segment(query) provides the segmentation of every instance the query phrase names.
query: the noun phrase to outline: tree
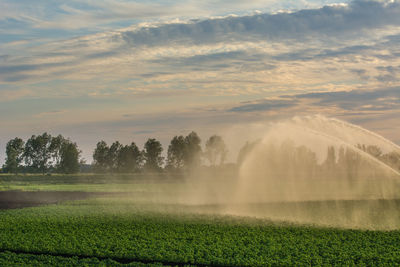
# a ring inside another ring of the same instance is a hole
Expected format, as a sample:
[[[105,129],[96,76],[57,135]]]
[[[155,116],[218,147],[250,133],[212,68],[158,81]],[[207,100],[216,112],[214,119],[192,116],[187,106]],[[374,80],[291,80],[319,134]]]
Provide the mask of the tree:
[[[117,160],[117,170],[120,172],[126,172],[126,173],[139,171],[143,161],[143,159],[142,153],[133,141],[129,146],[127,145],[122,147],[119,151],[118,157]]]
[[[185,163],[184,159],[185,157],[185,153],[186,145],[185,138],[182,136],[175,136],[171,141],[169,147],[168,146],[167,163],[167,168],[170,169],[180,170],[183,169]]]
[[[67,141],[62,135],[58,135],[57,137],[52,137],[51,140],[50,147],[49,147],[51,155],[52,161],[53,166],[57,169],[59,168],[61,159],[61,155],[62,147]]]
[[[198,136],[196,132],[192,131],[189,135],[185,137],[185,148],[184,159],[185,167],[190,168],[194,168],[200,165],[201,161],[201,156],[202,150],[200,145],[201,141],[200,137]]]
[[[93,154],[93,158],[94,162],[93,161],[95,171],[100,172],[104,172],[108,170],[108,159],[109,149],[110,149],[105,141],[101,141],[97,143],[97,144]]]
[[[144,168],[147,170],[153,171],[157,171],[161,170],[161,167],[163,163],[164,158],[161,155],[161,154],[163,150],[162,146],[160,142],[153,138],[149,138],[151,139],[148,139],[144,146],[144,151],[143,153],[145,161]]]
[[[213,135],[207,141],[205,146],[206,146],[205,156],[209,161],[211,165],[215,166],[218,160],[219,160],[219,164],[221,165],[224,163],[227,153],[228,152],[225,144],[221,136]]]
[[[6,161],[4,165],[3,166],[3,170],[4,172],[8,172],[18,174],[18,172],[21,168],[21,164],[23,160],[24,146],[24,141],[20,138],[16,137],[8,142],[6,146]]]
[[[109,170],[112,172],[113,172],[117,171],[118,167],[118,157],[120,152],[122,148],[122,145],[118,142],[120,141],[115,141],[110,147],[107,154],[106,158],[108,169]]]
[[[43,174],[48,170],[51,165],[49,161],[51,157],[51,151],[50,147],[52,138],[50,134],[44,133],[38,136],[32,135],[30,139],[26,142],[24,152],[25,163],[32,171],[37,172],[42,172]]]
[[[60,156],[59,166],[58,169],[60,172],[70,174],[79,172],[80,166],[79,157],[81,152],[78,148],[76,143],[73,143],[68,140],[67,140],[62,143],[62,144],[60,149],[58,153]]]

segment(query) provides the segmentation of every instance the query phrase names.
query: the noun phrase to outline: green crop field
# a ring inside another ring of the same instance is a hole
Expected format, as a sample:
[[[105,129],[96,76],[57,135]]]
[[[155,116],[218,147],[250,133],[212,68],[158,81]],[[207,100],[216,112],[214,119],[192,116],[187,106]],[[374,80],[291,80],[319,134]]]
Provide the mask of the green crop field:
[[[0,265],[31,263],[35,265],[114,265],[129,263],[133,266],[149,264],[156,265],[190,265],[247,266],[274,265],[400,265],[400,231],[377,231],[345,230],[288,224],[277,224],[265,220],[196,213],[193,207],[182,205],[166,205],[146,203],[138,204],[124,198],[98,198],[69,202],[62,204],[1,211],[0,220]]]

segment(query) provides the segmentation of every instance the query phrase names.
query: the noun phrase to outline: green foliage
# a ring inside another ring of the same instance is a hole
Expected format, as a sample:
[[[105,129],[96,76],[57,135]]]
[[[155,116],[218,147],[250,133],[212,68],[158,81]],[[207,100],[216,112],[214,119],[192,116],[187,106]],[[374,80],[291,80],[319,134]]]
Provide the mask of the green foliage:
[[[161,154],[163,150],[161,143],[157,140],[153,138],[149,138],[144,145],[144,149],[143,153],[145,161],[144,168],[148,171],[157,171],[161,170],[164,158],[161,155]]]
[[[255,220],[244,221],[238,218],[172,213],[152,212],[142,206],[136,206],[129,202],[117,201],[87,200],[63,205],[2,211],[0,218],[0,249],[14,251],[83,256],[142,261],[171,262],[186,264],[197,264],[230,266],[335,265],[355,265],[359,266],[384,265],[400,265],[400,231],[381,232],[375,231],[345,230],[287,225],[277,225]],[[160,210],[176,210],[175,206],[160,206]],[[0,255],[0,260],[5,256]]]
[[[50,147],[49,149],[51,154],[52,160],[53,165],[54,163],[55,168],[59,168],[61,160],[62,155],[61,154],[62,147],[64,143],[65,143],[69,140],[67,140],[61,135],[57,135],[59,136],[53,137],[51,139]]]
[[[130,173],[139,171],[141,167],[143,160],[143,154],[139,149],[133,141],[130,145],[124,146],[117,141],[113,143],[110,147],[103,141],[98,142],[93,154],[94,163],[94,170],[99,173],[108,172]]]
[[[7,157],[6,162],[4,166],[5,172],[13,173],[17,174],[19,171],[35,173],[57,172],[70,173],[75,173],[79,171],[80,164],[79,161],[80,152],[77,147],[76,143],[72,143],[69,139],[66,139],[61,135],[54,137],[44,132],[43,134],[38,136],[32,135],[25,144],[22,139],[18,138],[13,139],[8,142],[6,151]],[[20,164],[25,160],[25,165]]]
[[[60,156],[60,162],[58,168],[57,168],[59,172],[68,174],[77,173],[79,172],[80,165],[79,160],[80,152],[77,147],[76,143],[73,143],[69,141],[65,141],[62,145],[59,152]]]
[[[74,256],[70,257],[60,256],[46,255],[44,254],[38,255],[22,253],[15,253],[5,251],[7,252],[0,252],[0,266],[58,266],[62,267],[67,266],[73,267],[74,266],[78,267],[83,266],[125,266],[146,267],[167,266],[160,263],[149,263],[149,264],[138,262],[131,262],[127,264],[122,264],[113,260],[109,259],[102,260],[93,257],[91,258],[81,258]]]
[[[108,159],[109,149],[108,145],[105,141],[101,141],[97,143],[97,144],[93,154],[93,159],[94,169],[98,172],[104,172],[108,171],[109,167]]]
[[[175,170],[180,170],[184,168],[185,147],[186,147],[185,139],[182,135],[180,136],[176,136],[172,139],[170,144],[168,148],[167,160],[167,164],[166,168],[168,169]]]
[[[201,162],[201,156],[202,150],[200,145],[201,141],[199,137],[196,132],[190,132],[186,137],[182,136],[176,136],[172,139],[170,144],[168,148],[168,152],[167,163],[166,168],[170,170],[175,170],[192,169],[200,166]]]
[[[200,144],[201,144],[201,140],[199,136],[198,136],[196,132],[192,131],[192,132],[188,134],[185,138],[185,143],[184,158],[185,166],[190,169],[193,168],[200,166],[201,162],[201,158],[202,150]]]
[[[123,146],[122,145],[119,141],[115,141],[110,147],[106,156],[107,166],[108,164],[108,169],[112,172],[116,172],[118,168],[118,162],[119,154]]]
[[[6,172],[18,174],[18,173],[21,169],[21,164],[23,160],[24,146],[24,141],[20,138],[16,137],[8,142],[6,146],[6,161],[3,167],[3,171]]]
[[[34,172],[39,172],[44,173],[48,170],[51,165],[49,161],[51,157],[51,154],[53,147],[51,146],[52,136],[46,133],[42,133],[44,134],[38,136],[32,135],[30,139],[28,139],[25,145],[24,155],[25,163],[29,169]]]
[[[130,145],[122,146],[119,151],[117,158],[117,171],[121,173],[125,173],[138,172],[140,169],[143,161],[143,157],[142,153],[133,141]]]

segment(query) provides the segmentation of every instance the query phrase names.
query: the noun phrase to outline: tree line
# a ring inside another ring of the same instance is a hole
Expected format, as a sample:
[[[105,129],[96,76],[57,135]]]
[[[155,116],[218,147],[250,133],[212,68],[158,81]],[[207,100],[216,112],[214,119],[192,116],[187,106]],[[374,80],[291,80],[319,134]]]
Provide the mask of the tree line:
[[[173,171],[186,171],[200,166],[203,159],[207,159],[212,166],[223,164],[226,158],[227,150],[225,143],[221,136],[215,135],[211,136],[207,141],[205,145],[205,151],[202,150],[201,144],[201,140],[197,133],[193,131],[186,136],[174,136],[170,142],[167,152],[166,160],[162,154],[163,148],[160,142],[154,138],[150,138],[146,141],[141,151],[133,141],[130,145],[122,145],[119,141],[115,141],[109,147],[105,141],[98,142],[93,154],[93,169],[97,172],[114,172],[127,173],[145,171],[154,172],[158,172],[162,170]]]
[[[54,137],[47,133],[43,133],[42,135],[33,135],[25,142],[21,138],[17,137],[9,141],[6,146],[6,160],[2,170],[4,172],[17,174],[21,172],[30,173],[40,173],[44,174],[48,172],[65,173],[74,173],[79,172],[80,164],[83,163],[80,159],[81,151],[78,149],[77,144],[66,138],[60,135]]]
[[[200,137],[193,131],[186,136],[179,135],[172,138],[168,147],[166,159],[163,155],[163,148],[160,142],[154,138],[149,138],[145,143],[142,150],[133,142],[128,145],[124,145],[117,141],[113,142],[110,146],[104,141],[98,142],[93,153],[93,162],[90,168],[93,172],[108,173],[135,173],[143,171],[155,172],[159,172],[163,170],[172,171],[186,171],[200,166],[203,159],[208,160],[209,164],[213,166],[224,164],[228,150],[221,136],[215,135],[211,136],[206,142],[204,151],[202,150]],[[69,174],[74,173],[78,173],[84,161],[81,157],[81,152],[76,143],[60,135],[54,137],[47,133],[40,135],[32,135],[26,142],[18,137],[9,141],[6,146],[6,160],[1,171],[8,173],[64,173]]]
[[[118,140],[109,145],[104,141],[99,141],[93,152],[93,163],[89,165],[84,165],[84,161],[81,157],[81,152],[76,143],[61,135],[55,136],[45,133],[38,135],[32,135],[26,142],[17,137],[9,141],[6,146],[6,160],[1,172],[18,174],[19,173],[64,173],[68,174],[80,172],[83,166],[89,166],[90,171],[102,173],[128,173],[169,171],[170,172],[182,172],[194,169],[208,161],[210,167],[224,164],[228,151],[222,136],[212,135],[206,142],[203,151],[200,138],[196,132],[192,131],[186,136],[181,135],[172,137],[167,150],[165,159],[162,144],[156,138],[148,138],[141,150],[134,142],[124,146]],[[360,170],[369,170],[358,153],[352,149],[341,148],[336,152],[334,147],[328,147],[326,158],[323,164],[318,164],[316,154],[305,146],[297,146],[289,140],[280,145],[274,144],[264,145],[259,140],[251,143],[247,142],[242,148],[238,155],[237,164],[240,166],[250,153],[256,148],[259,152],[257,161],[270,172],[272,171],[286,175],[288,171],[300,177],[302,172],[306,173],[311,171],[313,176],[344,176],[353,177]],[[400,154],[396,152],[383,153],[379,147],[371,145],[357,145],[356,148],[365,152],[395,169],[400,172]]]

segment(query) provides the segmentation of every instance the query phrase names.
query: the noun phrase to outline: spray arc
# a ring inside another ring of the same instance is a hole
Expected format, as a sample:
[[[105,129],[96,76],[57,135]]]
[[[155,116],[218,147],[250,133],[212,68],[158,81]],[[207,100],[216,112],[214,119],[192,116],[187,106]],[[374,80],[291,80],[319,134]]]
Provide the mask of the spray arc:
[[[343,227],[394,228],[399,226],[400,218],[397,211],[400,197],[400,177],[399,168],[400,150],[399,146],[376,134],[360,127],[342,121],[321,116],[308,116],[306,117],[296,117],[290,120],[274,124],[259,141],[253,143],[252,148],[245,156],[240,166],[237,184],[233,202],[238,204],[232,209],[232,213],[239,215],[264,217],[285,220],[312,223],[327,223]]]

